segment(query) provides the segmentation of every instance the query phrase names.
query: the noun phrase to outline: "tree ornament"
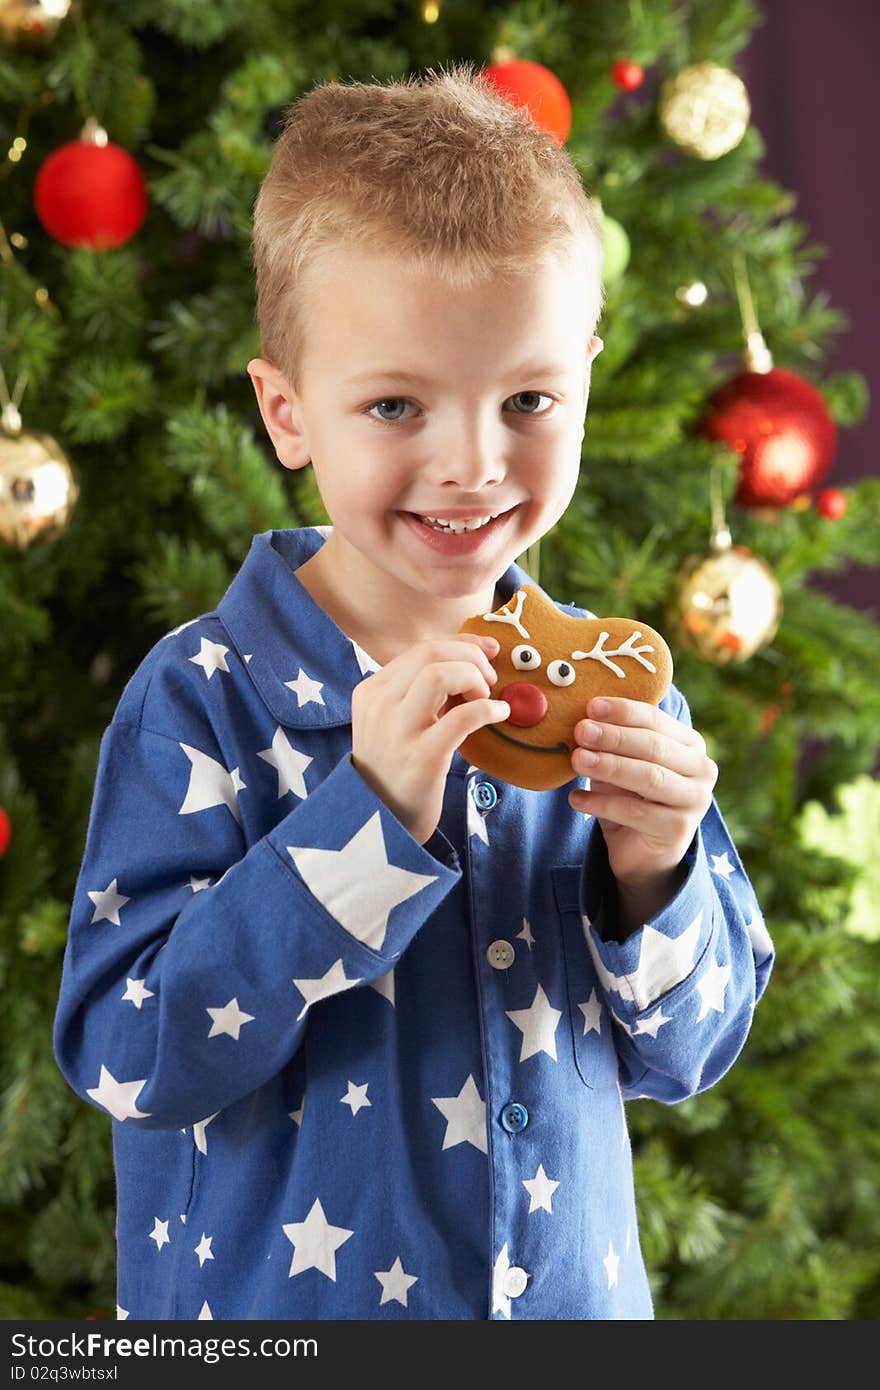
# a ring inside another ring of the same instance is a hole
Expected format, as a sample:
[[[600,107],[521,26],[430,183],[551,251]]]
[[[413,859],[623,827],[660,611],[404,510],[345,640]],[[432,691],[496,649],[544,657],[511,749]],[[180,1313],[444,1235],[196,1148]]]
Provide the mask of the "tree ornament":
[[[702,62],[685,68],[662,83],[659,98],[659,118],[662,129],[669,139],[687,153],[706,160],[716,159],[730,151],[742,140],[750,120],[750,103],[745,85],[735,73],[713,62]]]
[[[821,393],[798,373],[776,367],[759,328],[747,280],[743,258],[739,254],[735,259],[736,282],[746,340],[744,359],[747,369],[711,392],[701,430],[707,437],[721,440],[741,456],[736,502],[746,507],[782,507],[793,503],[826,475],[835,458],[838,433]]]
[[[829,488],[819,492],[815,500],[816,510],[824,517],[831,520],[836,520],[844,516],[848,508],[848,500],[845,493],[839,489]]]
[[[564,144],[570,132],[572,116],[570,99],[564,86],[552,71],[532,60],[512,58],[500,58],[484,68],[482,72],[500,94],[514,105],[526,108],[534,122],[549,133],[560,144]]]
[[[631,251],[629,237],[623,226],[616,220],[607,216],[602,212],[602,237],[604,250],[603,265],[603,280],[607,286],[619,281],[622,277],[629,263]]]
[[[771,641],[777,630],[782,611],[781,592],[771,568],[744,545],[718,547],[708,556],[692,555],[680,569],[672,616],[679,643],[716,666],[743,662]]]
[[[703,281],[694,281],[676,288],[675,294],[679,302],[691,308],[701,307],[708,300],[708,289]]]
[[[734,546],[724,516],[717,465],[710,476],[712,523],[709,555],[696,553],[687,558],[679,570],[670,612],[671,625],[681,646],[717,666],[744,662],[774,638],[782,613],[782,600],[780,587],[770,567],[745,546]]]
[[[0,858],[4,857],[8,848],[11,838],[11,821],[4,807],[0,804]]]
[[[4,402],[0,419],[0,544],[23,550],[35,540],[53,540],[65,531],[78,499],[79,490],[69,461],[55,439],[47,433],[22,432],[18,406],[24,388],[20,377],[11,400],[6,390],[5,380],[0,369],[0,393]]]
[[[71,0],[0,0],[0,40],[9,44],[41,46],[50,42],[70,9]]]
[[[612,65],[611,72],[612,80],[621,90],[632,91],[640,87],[644,79],[644,69],[637,63],[627,60],[619,60]]]
[[[143,224],[148,208],[146,183],[139,165],[126,150],[108,140],[107,132],[90,116],[78,140],[66,143],[47,158],[38,172],[34,189],[35,210],[46,232],[67,246],[88,246],[94,250],[111,249],[128,241]]]

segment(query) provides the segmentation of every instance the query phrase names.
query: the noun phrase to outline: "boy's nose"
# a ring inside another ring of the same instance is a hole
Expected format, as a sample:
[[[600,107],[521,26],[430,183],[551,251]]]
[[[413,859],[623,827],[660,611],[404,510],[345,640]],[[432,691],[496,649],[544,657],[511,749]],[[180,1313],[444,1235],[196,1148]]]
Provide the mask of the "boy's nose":
[[[495,698],[509,702],[511,712],[507,722],[518,727],[530,727],[540,722],[547,713],[548,702],[543,690],[526,681],[516,681],[504,688]]]

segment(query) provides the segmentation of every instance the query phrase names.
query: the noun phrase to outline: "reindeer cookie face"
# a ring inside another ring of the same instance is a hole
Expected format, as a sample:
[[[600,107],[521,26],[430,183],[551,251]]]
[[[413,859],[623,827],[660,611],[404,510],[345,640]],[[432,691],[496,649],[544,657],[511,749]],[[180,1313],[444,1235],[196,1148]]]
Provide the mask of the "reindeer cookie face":
[[[658,704],[668,690],[672,676],[672,656],[664,639],[652,628],[625,618],[583,619],[564,614],[535,586],[527,583],[504,608],[466,620],[460,631],[495,636],[501,647],[492,663],[499,676],[491,697],[505,700],[512,706],[509,720],[483,727],[464,741],[458,752],[480,770],[527,789],[548,791],[575,779],[570,760],[575,744],[574,727],[586,714],[587,702],[596,695],[615,695]]]

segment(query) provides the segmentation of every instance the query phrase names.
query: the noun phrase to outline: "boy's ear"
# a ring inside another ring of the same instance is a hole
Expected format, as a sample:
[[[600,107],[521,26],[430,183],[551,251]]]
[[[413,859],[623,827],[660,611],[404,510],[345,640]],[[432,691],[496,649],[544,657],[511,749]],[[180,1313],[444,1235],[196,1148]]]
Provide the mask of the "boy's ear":
[[[247,365],[247,371],[252,381],[261,415],[279,461],[286,468],[296,470],[305,467],[310,461],[310,449],[303,429],[298,418],[299,413],[293,391],[287,378],[266,359],[254,358]]]
[[[588,361],[592,362],[604,348],[604,342],[599,336],[592,335],[588,349]]]

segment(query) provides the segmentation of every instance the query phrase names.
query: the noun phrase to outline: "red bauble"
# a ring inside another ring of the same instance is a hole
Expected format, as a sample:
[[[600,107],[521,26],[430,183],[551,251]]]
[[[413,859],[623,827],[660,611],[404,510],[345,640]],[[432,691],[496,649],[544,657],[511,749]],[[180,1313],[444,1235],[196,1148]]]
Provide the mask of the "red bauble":
[[[490,64],[482,70],[484,75],[500,93],[514,105],[527,108],[534,122],[550,133],[562,145],[570,133],[572,116],[571,105],[566,89],[554,73],[539,63],[525,59],[512,60]]]
[[[11,823],[8,815],[4,808],[0,805],[0,859],[4,856],[11,840]]]
[[[614,63],[611,69],[611,75],[615,84],[624,91],[631,91],[636,89],[642,84],[644,77],[644,69],[637,63],[626,60],[621,60]]]
[[[746,371],[716,389],[708,399],[709,412],[701,428],[707,436],[724,441],[741,456],[741,471],[735,501],[744,506],[783,507],[824,478],[832,465],[837,447],[837,431],[821,393],[796,372],[774,367],[766,373]]]
[[[835,520],[840,518],[846,513],[848,506],[848,501],[844,492],[835,488],[829,488],[819,492],[815,502],[817,511],[825,518]]]
[[[47,158],[38,172],[34,189],[35,208],[40,221],[46,231],[60,242],[73,247],[87,246],[94,250],[111,249],[129,240],[140,228],[146,216],[148,201],[145,179],[137,162],[121,147],[112,143],[99,145],[87,140],[75,140],[62,146]]]

